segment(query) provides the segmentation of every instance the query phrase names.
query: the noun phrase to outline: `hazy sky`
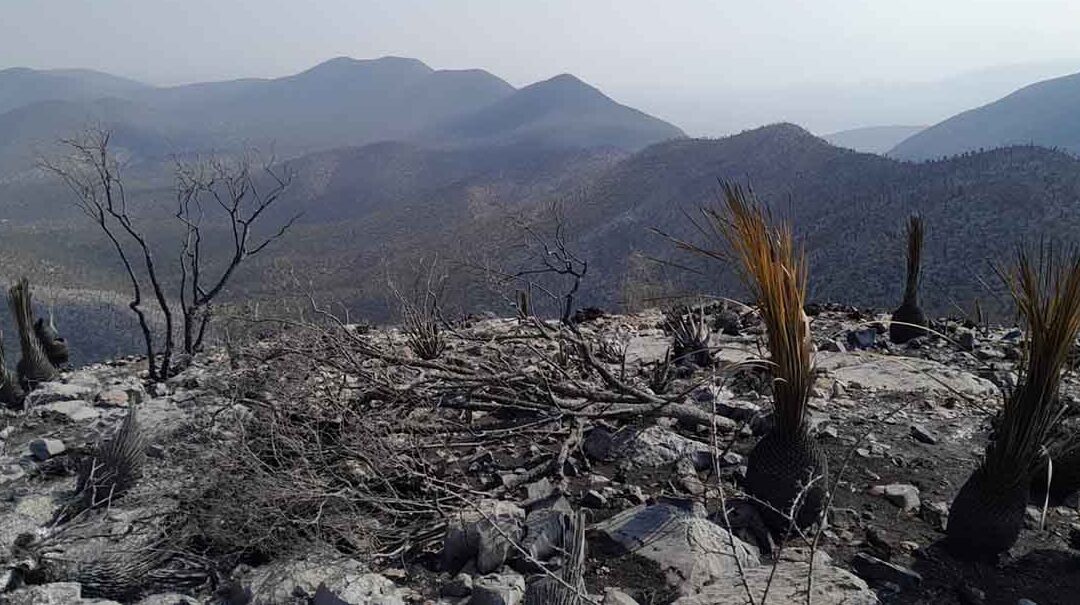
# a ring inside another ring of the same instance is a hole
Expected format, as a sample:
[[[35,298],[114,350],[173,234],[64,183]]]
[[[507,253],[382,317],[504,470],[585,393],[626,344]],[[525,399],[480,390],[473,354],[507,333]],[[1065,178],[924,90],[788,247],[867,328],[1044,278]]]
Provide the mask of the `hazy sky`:
[[[333,56],[373,57],[390,54],[416,57],[437,68],[482,67],[518,86],[564,72],[574,73],[622,101],[655,112],[693,131],[721,132],[745,121],[730,115],[762,104],[753,95],[764,95],[781,108],[762,115],[790,112],[827,130],[834,121],[816,117],[816,107],[829,108],[831,95],[858,93],[860,88],[894,90],[898,83],[934,81],[980,68],[1013,64],[1037,64],[1036,76],[1080,71],[1061,59],[1080,58],[1080,0],[1057,0],[471,0],[0,0],[0,67],[90,67],[159,84],[251,76],[276,76],[296,72]],[[815,90],[827,100],[799,102],[804,90]],[[869,112],[865,118],[835,121],[837,125],[888,118]],[[852,105],[877,102],[856,97]],[[784,90],[796,98],[776,99]]]

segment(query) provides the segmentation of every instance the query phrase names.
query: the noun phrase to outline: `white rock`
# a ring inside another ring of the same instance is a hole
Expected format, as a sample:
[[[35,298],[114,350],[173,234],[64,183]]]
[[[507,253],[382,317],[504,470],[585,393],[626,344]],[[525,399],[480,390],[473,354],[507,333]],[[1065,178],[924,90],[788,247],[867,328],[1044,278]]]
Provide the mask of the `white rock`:
[[[524,597],[526,586],[524,577],[516,573],[506,573],[502,574],[492,574],[475,579],[470,605],[518,605]]]
[[[989,381],[934,361],[919,358],[890,356],[871,352],[833,353],[821,352],[815,357],[818,369],[830,371],[835,378],[853,387],[857,384],[867,389],[895,392],[919,392],[944,396],[954,395],[954,390],[972,398],[990,398],[998,396],[998,388]]]
[[[114,388],[99,393],[96,400],[97,405],[105,407],[127,407],[130,401],[130,396],[128,392],[122,389]]]
[[[84,400],[93,400],[94,388],[85,384],[71,384],[55,382],[49,382],[41,385],[26,395],[25,406],[29,409],[42,405],[61,401]]]
[[[62,440],[54,439],[38,438],[30,442],[28,447],[32,456],[39,461],[45,461],[66,451],[66,447]]]
[[[921,507],[920,494],[919,490],[916,486],[908,484],[892,484],[888,485],[881,485],[873,487],[870,491],[871,495],[879,496],[883,496],[892,503],[900,508],[905,512],[917,510]]]
[[[603,601],[603,605],[639,605],[637,601],[619,589],[609,587],[605,589]]]
[[[136,605],[201,605],[200,601],[192,597],[177,593],[164,593],[145,597],[136,603]]]
[[[760,604],[767,584],[769,588],[767,605],[803,605],[807,602],[806,587],[810,566],[804,552],[799,555],[806,548],[788,548],[784,557],[777,563],[774,575],[771,563],[745,568],[745,580],[754,598],[753,602]],[[812,603],[823,605],[877,605],[879,601],[874,593],[863,580],[843,569],[833,566],[826,553],[818,552],[814,559]],[[717,581],[693,595],[685,596],[675,601],[673,605],[748,605],[752,602],[747,598],[746,589],[739,575],[732,575]]]
[[[745,567],[760,563],[756,549],[731,536],[726,530],[708,520],[692,516],[670,504],[633,507],[593,527],[589,532],[605,551],[615,555],[630,552],[655,562],[659,565],[669,584],[682,595],[694,594],[704,586],[737,574],[738,564],[735,557],[735,551]]]
[[[93,408],[88,402],[81,400],[66,400],[35,406],[30,408],[34,413],[44,416],[55,416],[69,422],[82,423],[97,419],[100,415],[100,411]]]
[[[118,605],[115,601],[100,599],[85,599],[81,597],[81,586],[74,582],[62,582],[31,586],[3,595],[2,603],[6,605]]]
[[[311,552],[304,558],[276,562],[254,569],[246,581],[257,603],[292,603],[297,595],[314,596],[321,585],[338,598],[348,603],[359,603],[385,605],[403,605],[407,591],[399,588],[390,580],[378,574],[371,573],[358,561],[341,557],[331,552]]]
[[[683,458],[697,459],[709,454],[711,448],[704,443],[684,437],[673,431],[656,426],[652,426],[638,432],[618,446],[618,456],[623,457],[631,465],[646,468],[657,468],[673,464]]]

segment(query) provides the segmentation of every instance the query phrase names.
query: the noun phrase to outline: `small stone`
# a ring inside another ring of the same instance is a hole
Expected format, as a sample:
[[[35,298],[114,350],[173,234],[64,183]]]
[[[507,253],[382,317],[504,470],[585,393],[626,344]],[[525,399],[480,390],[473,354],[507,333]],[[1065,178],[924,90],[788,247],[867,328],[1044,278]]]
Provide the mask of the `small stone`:
[[[78,400],[65,400],[41,405],[33,408],[34,412],[45,417],[53,417],[65,422],[80,423],[96,419],[100,416],[100,412],[89,405],[86,401]]]
[[[607,498],[597,490],[589,490],[582,496],[582,504],[587,507],[596,509],[603,508],[607,505]]]
[[[647,502],[647,497],[641,487],[637,485],[631,485],[626,488],[626,498],[634,504],[638,505]]]
[[[582,444],[582,449],[588,458],[595,461],[609,461],[614,457],[616,448],[615,439],[611,432],[602,427],[598,427],[589,432],[586,436]]]
[[[852,560],[852,567],[855,574],[868,581],[879,584],[885,583],[894,584],[902,590],[918,587],[922,582],[922,576],[916,572],[898,565],[881,560],[866,553],[859,552]]]
[[[511,574],[495,574],[484,576],[475,580],[470,605],[517,605],[523,599],[525,592],[525,578],[519,574],[509,573]]]
[[[1038,529],[1041,525],[1043,514],[1041,507],[1031,506],[1027,506],[1025,510],[1024,522],[1026,527],[1029,529]]]
[[[533,483],[526,485],[527,499],[531,502],[541,500],[547,498],[555,493],[555,487],[549,479],[545,477]]]
[[[917,424],[911,425],[911,435],[918,441],[925,444],[932,445],[938,443],[938,438],[935,433],[924,426]]]
[[[408,576],[406,570],[399,568],[388,568],[379,572],[381,575],[399,584],[404,582]]]
[[[45,461],[66,451],[66,446],[61,440],[55,439],[36,439],[30,443],[29,448],[32,456],[39,461]]]
[[[840,381],[833,381],[831,389],[831,396],[833,399],[845,397],[847,393],[846,389]]]
[[[834,339],[828,339],[820,344],[818,348],[819,351],[842,353],[848,351],[844,344]]]
[[[968,352],[973,351],[977,348],[979,343],[974,330],[966,328],[961,328],[956,335],[956,341],[961,349]]]
[[[855,350],[861,350],[873,348],[876,344],[877,338],[877,333],[874,329],[864,328],[865,329],[853,330],[847,333],[847,342],[848,346]]]
[[[603,601],[603,605],[638,605],[637,601],[619,589],[610,587],[605,589]]]
[[[921,502],[919,496],[919,490],[916,486],[908,484],[891,484],[889,485],[875,486],[870,491],[871,495],[883,496],[889,501],[900,508],[905,512],[917,510],[921,507]]]
[[[611,484],[611,479],[603,475],[595,473],[590,473],[585,478],[588,485],[592,488],[605,488]]]
[[[199,605],[199,601],[192,597],[177,593],[163,593],[145,597],[136,603],[136,605]]]
[[[118,389],[111,389],[101,392],[96,399],[96,405],[104,407],[128,407],[130,400],[128,392]]]
[[[945,502],[937,501],[921,508],[922,516],[935,530],[942,531],[946,529],[949,512],[949,506]]]

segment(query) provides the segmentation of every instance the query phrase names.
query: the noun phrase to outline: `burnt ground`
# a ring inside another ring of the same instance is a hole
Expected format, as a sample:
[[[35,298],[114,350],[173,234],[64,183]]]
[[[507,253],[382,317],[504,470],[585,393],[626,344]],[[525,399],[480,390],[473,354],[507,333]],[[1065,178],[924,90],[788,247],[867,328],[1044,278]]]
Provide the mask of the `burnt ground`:
[[[909,423],[875,424],[872,432],[893,447],[888,455],[866,457],[854,456],[839,490],[833,505],[858,514],[833,514],[833,536],[825,545],[834,558],[848,563],[857,552],[867,552],[921,573],[924,582],[918,589],[882,595],[884,602],[911,605],[966,605],[975,601],[965,599],[973,587],[985,594],[987,604],[1012,605],[1024,597],[1042,605],[1069,605],[1080,602],[1080,552],[1068,548],[1070,525],[1077,522],[1076,505],[1051,501],[1044,530],[1026,528],[1015,547],[997,564],[956,560],[939,543],[945,535],[939,519],[926,508],[935,502],[948,503],[977,464],[972,445],[986,438],[982,430],[973,441],[944,439],[933,445],[918,442],[911,436]],[[881,497],[869,495],[866,486],[905,482],[919,487],[923,513],[905,513]],[[836,469],[851,448],[836,440],[826,440],[831,462]],[[949,423],[923,422],[929,429],[944,433]],[[1042,508],[1042,497],[1033,493],[1030,505]],[[851,429],[857,429],[860,422],[852,421]]]
[[[902,588],[868,580],[882,604],[1013,605],[1023,597],[1041,605],[1080,605],[1080,510],[1075,496],[1049,505],[1045,530],[1035,527],[1042,499],[1033,496],[1030,524],[1010,553],[995,564],[958,561],[937,544],[944,538],[943,513],[981,457],[1004,387],[1016,373],[1019,342],[1008,326],[968,332],[968,346],[960,346],[960,322],[940,322],[950,339],[930,338],[902,347],[887,344],[875,314],[830,307],[814,317],[813,328],[820,372],[810,404],[810,422],[830,461],[831,478],[838,485],[821,547],[838,566],[852,570],[852,561],[863,552],[919,573],[921,584]],[[407,425],[454,427],[446,436],[424,432],[426,462],[442,477],[470,487],[476,493],[526,507],[541,483],[550,479],[549,489],[594,523],[642,504],[677,501],[689,508],[715,514],[718,501],[711,465],[686,464],[713,445],[707,426],[655,412],[543,422],[517,408],[495,406],[476,395],[477,407],[431,406],[427,399],[381,419],[396,431]],[[55,476],[4,474],[0,502],[0,520],[10,520],[12,532],[34,532],[49,519],[51,493],[71,488],[67,454],[32,465],[25,452],[31,438],[62,437],[72,453],[113,428],[125,412],[102,396],[116,382],[138,400],[159,451],[148,464],[171,480],[129,496],[121,505],[160,517],[162,495],[187,490],[186,460],[221,441],[219,463],[245,460],[228,446],[231,430],[218,411],[236,407],[218,391],[236,386],[221,359],[209,360],[168,384],[167,395],[152,395],[130,386],[136,368],[94,369],[67,375],[68,389],[29,413],[11,413],[3,468],[55,469]],[[725,363],[760,356],[762,332],[747,320],[740,335],[711,335],[717,361],[710,367],[680,366],[668,393],[687,393],[678,400],[705,413],[714,405],[724,421],[716,443],[733,454],[720,468],[725,494],[737,501],[745,458],[767,426],[768,381],[753,373],[727,376]],[[625,360],[605,361],[608,370],[636,386],[648,385],[648,365],[662,358],[671,341],[660,313],[605,317],[584,325],[582,331],[594,344],[616,336],[625,347]],[[633,554],[609,555],[590,540],[584,582],[594,596],[616,586],[643,605],[672,603],[679,596],[658,563]],[[375,558],[355,544],[343,551],[393,581],[406,602],[454,603],[440,593],[454,579],[439,568],[442,530],[425,535],[408,557]],[[476,327],[477,339],[451,343],[456,360],[482,356],[512,360],[517,367],[536,364],[539,349],[557,355],[556,345],[537,338],[521,344],[495,338],[520,328],[515,322],[496,320]],[[870,488],[902,483],[918,488],[920,506],[907,512]],[[1080,379],[1071,372],[1065,379],[1062,395],[1080,418]],[[594,435],[606,432],[626,447],[608,455],[597,452]],[[372,417],[364,414],[348,430],[361,430]],[[860,350],[852,351],[850,334],[861,332]],[[79,380],[89,380],[94,386],[68,393]],[[563,468],[548,468],[563,452],[567,456]],[[270,401],[292,401],[285,388]],[[195,418],[206,431],[186,430]],[[735,529],[741,539],[761,545],[758,540]],[[207,587],[184,590],[206,597]],[[245,564],[273,566],[269,558]],[[231,577],[236,569],[223,567],[222,577]],[[304,407],[321,400],[296,399]],[[592,375],[582,377],[583,384],[596,384]],[[102,517],[105,528],[113,528],[111,517]]]

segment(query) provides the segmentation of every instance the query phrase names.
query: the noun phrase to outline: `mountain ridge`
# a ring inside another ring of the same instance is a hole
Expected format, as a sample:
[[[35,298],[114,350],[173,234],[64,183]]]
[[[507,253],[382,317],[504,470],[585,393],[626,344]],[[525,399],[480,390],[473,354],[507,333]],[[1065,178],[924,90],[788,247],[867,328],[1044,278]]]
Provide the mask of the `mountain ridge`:
[[[25,159],[26,140],[42,146],[87,124],[140,133],[146,149],[134,145],[129,149],[134,160],[166,161],[157,150],[171,148],[172,153],[239,150],[246,147],[273,148],[285,157],[388,140],[414,141],[439,146],[460,146],[534,144],[543,146],[610,147],[632,150],[674,136],[684,136],[682,131],[668,123],[620,104],[573,76],[563,75],[519,89],[483,69],[435,70],[418,59],[388,56],[374,59],[331,58],[303,71],[278,78],[247,78],[161,87],[132,83],[128,89],[110,88],[91,98],[47,90],[36,96],[17,96],[0,85],[0,129],[19,130],[22,138],[0,142],[0,176],[33,168]],[[9,80],[17,77],[52,82],[53,76],[35,70],[6,70]],[[28,125],[3,124],[4,115],[16,110],[35,117]],[[120,103],[130,103],[127,113],[108,110]]]
[[[1031,84],[988,104],[962,112],[913,135],[897,144],[888,154],[901,159],[922,160],[978,150],[1013,145],[1033,144],[1064,149],[1072,153],[1080,153],[1080,115],[1075,111],[1080,104],[1080,72]]]

